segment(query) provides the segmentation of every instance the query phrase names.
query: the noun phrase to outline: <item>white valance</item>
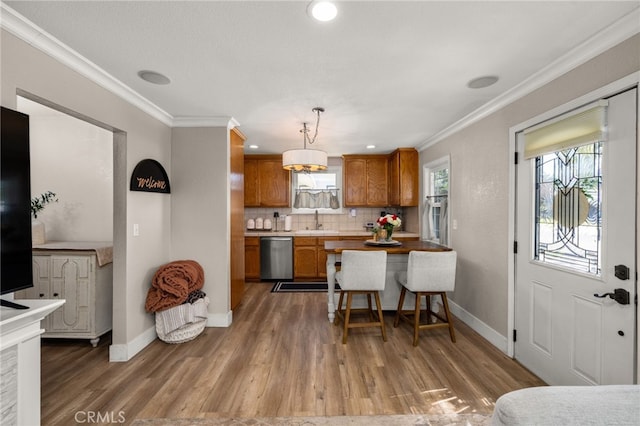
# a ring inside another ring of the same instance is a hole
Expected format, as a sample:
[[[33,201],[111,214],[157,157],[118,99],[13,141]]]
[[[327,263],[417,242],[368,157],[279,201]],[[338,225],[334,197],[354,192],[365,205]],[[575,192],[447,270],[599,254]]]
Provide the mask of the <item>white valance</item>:
[[[525,142],[524,153],[524,158],[528,159],[549,153],[606,140],[606,109],[609,101],[601,100],[571,112],[531,127],[524,131]]]

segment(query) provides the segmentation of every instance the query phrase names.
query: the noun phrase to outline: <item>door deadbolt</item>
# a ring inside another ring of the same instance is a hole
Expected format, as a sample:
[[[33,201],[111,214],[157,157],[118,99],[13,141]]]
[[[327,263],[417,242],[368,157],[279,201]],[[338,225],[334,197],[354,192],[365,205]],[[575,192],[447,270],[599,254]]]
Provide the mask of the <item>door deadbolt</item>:
[[[622,265],[615,265],[614,270],[614,274],[618,279],[623,280],[629,280],[629,275],[630,275],[628,266]]]

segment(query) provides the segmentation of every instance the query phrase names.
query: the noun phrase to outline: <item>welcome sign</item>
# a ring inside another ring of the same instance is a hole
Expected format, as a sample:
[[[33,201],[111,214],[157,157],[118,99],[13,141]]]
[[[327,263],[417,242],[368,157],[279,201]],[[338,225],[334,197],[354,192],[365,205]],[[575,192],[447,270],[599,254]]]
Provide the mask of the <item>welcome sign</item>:
[[[170,183],[166,172],[162,166],[158,161],[151,159],[144,159],[137,164],[132,174],[130,184],[130,190],[133,191],[153,192],[164,193],[170,193]]]

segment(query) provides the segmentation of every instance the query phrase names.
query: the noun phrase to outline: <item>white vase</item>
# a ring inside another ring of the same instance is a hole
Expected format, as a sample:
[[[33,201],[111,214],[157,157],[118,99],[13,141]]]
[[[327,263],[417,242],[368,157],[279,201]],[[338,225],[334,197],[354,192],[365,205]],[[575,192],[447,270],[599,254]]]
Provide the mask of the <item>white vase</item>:
[[[32,219],[32,245],[39,245],[45,243],[45,227],[44,223],[36,219]]]

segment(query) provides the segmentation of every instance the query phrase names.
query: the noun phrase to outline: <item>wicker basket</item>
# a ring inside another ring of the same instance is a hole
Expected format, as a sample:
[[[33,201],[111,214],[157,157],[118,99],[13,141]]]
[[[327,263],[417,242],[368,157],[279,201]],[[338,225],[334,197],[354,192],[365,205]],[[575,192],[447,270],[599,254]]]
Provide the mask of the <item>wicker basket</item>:
[[[176,344],[183,343],[195,339],[198,335],[202,333],[207,323],[207,319],[198,317],[198,321],[189,322],[170,332],[165,331],[164,321],[161,320],[159,313],[156,313],[155,321],[156,325],[156,331],[159,339],[167,343]],[[209,300],[205,297],[203,300],[204,306],[208,305]],[[180,309],[182,307],[176,307],[174,308],[170,308],[168,311]],[[192,305],[188,305],[190,309],[194,309]]]

